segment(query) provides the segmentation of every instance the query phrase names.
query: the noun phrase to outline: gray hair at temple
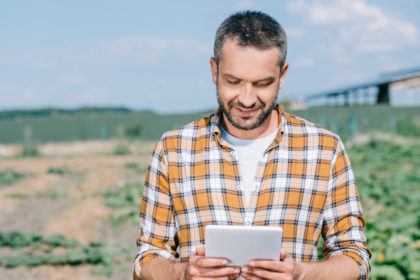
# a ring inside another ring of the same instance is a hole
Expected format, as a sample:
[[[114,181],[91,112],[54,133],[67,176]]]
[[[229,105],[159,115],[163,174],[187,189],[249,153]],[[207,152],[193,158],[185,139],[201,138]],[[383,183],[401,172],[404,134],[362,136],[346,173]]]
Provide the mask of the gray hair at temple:
[[[287,37],[285,31],[275,19],[265,13],[257,11],[244,11],[233,14],[223,21],[217,30],[214,46],[214,55],[217,65],[221,58],[221,50],[226,39],[237,39],[240,46],[251,46],[263,50],[275,47],[279,48],[281,54],[279,60],[280,69],[282,69],[286,59],[287,49]]]

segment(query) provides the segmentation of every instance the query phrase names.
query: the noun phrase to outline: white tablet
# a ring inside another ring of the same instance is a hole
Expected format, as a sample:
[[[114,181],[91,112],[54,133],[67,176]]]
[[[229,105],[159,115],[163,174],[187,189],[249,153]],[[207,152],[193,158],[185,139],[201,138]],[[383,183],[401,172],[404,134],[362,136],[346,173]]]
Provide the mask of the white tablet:
[[[282,244],[282,228],[278,227],[254,226],[233,226],[207,225],[205,228],[205,253],[206,257],[221,257],[226,258],[230,261],[228,265],[235,266],[241,266],[246,265],[251,259],[259,259],[278,260],[280,256],[280,251]]]

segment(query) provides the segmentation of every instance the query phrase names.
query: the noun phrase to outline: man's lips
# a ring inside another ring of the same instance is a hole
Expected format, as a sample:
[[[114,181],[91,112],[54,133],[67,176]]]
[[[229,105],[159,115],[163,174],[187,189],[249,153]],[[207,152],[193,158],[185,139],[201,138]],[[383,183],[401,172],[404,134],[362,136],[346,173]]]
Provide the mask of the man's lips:
[[[258,111],[258,108],[253,109],[249,110],[251,109],[245,109],[238,107],[235,106],[235,109],[239,112],[242,117],[249,117],[253,115],[254,113]]]

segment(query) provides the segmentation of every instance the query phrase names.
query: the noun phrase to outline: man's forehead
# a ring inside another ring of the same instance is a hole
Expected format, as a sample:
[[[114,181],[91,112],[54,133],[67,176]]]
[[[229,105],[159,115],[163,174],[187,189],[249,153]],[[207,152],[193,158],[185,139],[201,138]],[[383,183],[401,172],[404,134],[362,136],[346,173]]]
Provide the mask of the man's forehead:
[[[221,47],[220,54],[221,56],[226,55],[226,53],[230,50],[240,51],[241,50],[247,50],[245,49],[252,50],[258,52],[272,53],[272,55],[277,55],[280,59],[281,52],[279,48],[274,46],[273,47],[263,48],[265,47],[260,47],[248,44],[244,44],[239,41],[237,37],[227,37],[224,41]]]
[[[280,51],[275,47],[263,50],[250,46],[241,46],[237,44],[237,42],[230,40],[223,46],[221,58],[219,61],[219,69],[222,74],[228,74],[235,77],[256,80],[265,79],[269,77],[278,76],[279,72],[279,61]]]

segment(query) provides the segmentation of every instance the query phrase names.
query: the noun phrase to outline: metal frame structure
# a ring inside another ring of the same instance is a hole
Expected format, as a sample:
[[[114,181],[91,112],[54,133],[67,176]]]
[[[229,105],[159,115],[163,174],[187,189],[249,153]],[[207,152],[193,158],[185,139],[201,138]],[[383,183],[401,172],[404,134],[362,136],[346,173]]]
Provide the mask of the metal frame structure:
[[[407,69],[383,74],[377,79],[352,85],[345,87],[329,91],[308,96],[306,101],[309,105],[322,99],[327,99],[327,104],[334,105],[342,104],[345,106],[349,106],[352,100],[358,100],[358,103],[366,104],[368,100],[372,100],[372,94],[374,97],[374,104],[390,104],[390,87],[399,89],[418,88],[420,87],[420,67],[416,68]]]

